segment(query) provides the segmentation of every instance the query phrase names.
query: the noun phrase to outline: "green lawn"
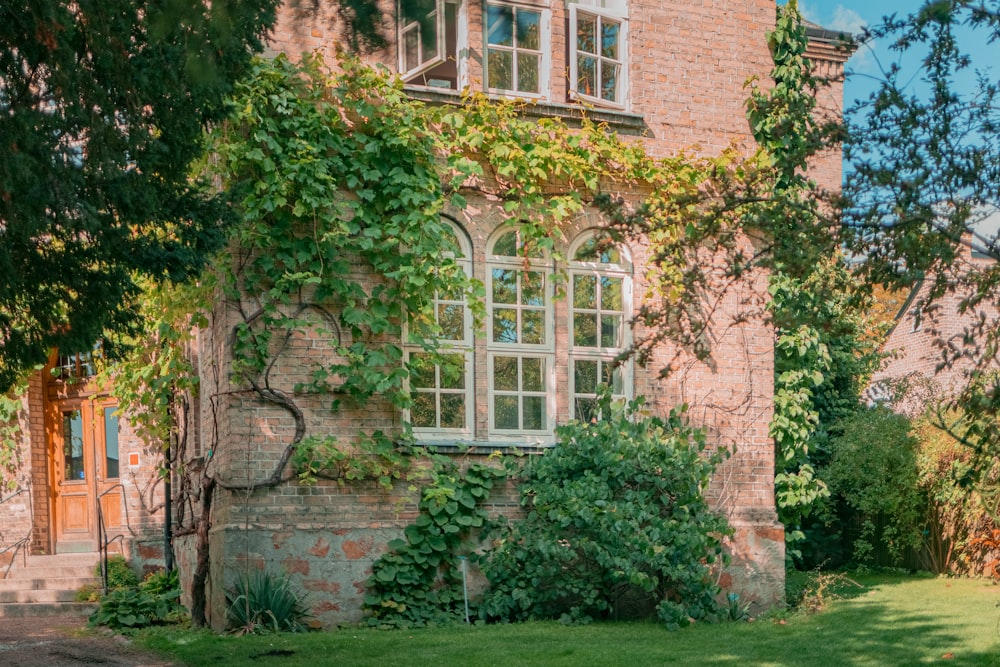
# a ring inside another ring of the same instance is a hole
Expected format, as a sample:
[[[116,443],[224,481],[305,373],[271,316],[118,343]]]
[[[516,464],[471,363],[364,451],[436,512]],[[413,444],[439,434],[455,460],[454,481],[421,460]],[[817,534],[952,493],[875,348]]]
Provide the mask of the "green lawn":
[[[610,623],[566,627],[553,622],[501,626],[455,627],[406,631],[341,630],[323,633],[238,637],[162,629],[141,634],[136,641],[185,665],[222,667],[253,664],[286,666],[349,665],[353,667],[398,665],[433,666],[543,665],[547,667],[680,665],[849,666],[918,665],[942,662],[949,665],[1000,666],[1000,588],[983,580],[867,577],[856,580],[864,585],[854,596],[836,601],[820,614],[791,614],[782,622],[775,618],[746,623],[699,625],[671,633],[652,623]]]

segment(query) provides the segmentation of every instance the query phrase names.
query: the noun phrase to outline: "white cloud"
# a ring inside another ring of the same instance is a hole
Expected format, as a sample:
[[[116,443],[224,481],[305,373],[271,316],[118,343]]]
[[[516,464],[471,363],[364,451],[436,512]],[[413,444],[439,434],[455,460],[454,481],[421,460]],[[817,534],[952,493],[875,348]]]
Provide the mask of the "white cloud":
[[[834,11],[832,19],[824,27],[831,30],[842,31],[851,34],[857,34],[861,32],[866,25],[866,23],[856,11],[846,8],[839,4]]]

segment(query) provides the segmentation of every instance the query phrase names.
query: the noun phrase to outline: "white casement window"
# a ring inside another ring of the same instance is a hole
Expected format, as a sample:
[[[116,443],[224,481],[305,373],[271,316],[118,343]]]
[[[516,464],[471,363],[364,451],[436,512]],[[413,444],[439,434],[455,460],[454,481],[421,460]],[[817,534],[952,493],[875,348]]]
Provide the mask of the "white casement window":
[[[458,0],[419,0],[422,6],[420,18],[407,20],[403,17],[401,8],[397,7],[398,20],[397,41],[400,77],[408,84],[455,90],[459,89],[462,76],[462,64],[459,60],[459,54],[467,37],[464,28],[464,5]]]
[[[550,439],[554,426],[555,409],[554,392],[554,349],[551,262],[545,253],[538,251],[529,252],[526,258],[519,233],[515,230],[503,229],[492,238],[487,249],[487,370],[489,393],[489,429],[492,437]]]
[[[568,38],[570,45],[570,93],[575,99],[597,105],[623,109],[627,107],[628,67],[628,12],[626,0],[580,0],[569,4],[569,25]]]
[[[423,440],[463,440],[472,438],[474,409],[472,348],[473,344],[473,325],[469,307],[464,294],[447,294],[436,292],[433,299],[433,320],[439,343],[439,356],[432,355],[411,345],[406,352],[410,371],[409,386],[412,404],[404,418],[408,419],[417,438]],[[451,229],[459,254],[454,257],[456,263],[467,275],[472,276],[471,245],[463,231],[446,218],[441,221]],[[407,336],[412,344],[414,336],[421,333],[421,323],[410,321]]]
[[[616,363],[616,358],[629,344],[632,291],[632,266],[624,251],[588,232],[571,246],[569,269],[569,328],[571,345],[570,364],[571,415],[582,422],[598,418],[596,400],[600,385],[610,387],[614,399],[623,400],[631,396],[631,363]]]
[[[528,97],[544,97],[548,90],[548,75],[550,68],[550,14],[548,10],[537,6],[499,2],[487,2],[484,20],[485,52],[485,71],[486,87],[490,92]]]

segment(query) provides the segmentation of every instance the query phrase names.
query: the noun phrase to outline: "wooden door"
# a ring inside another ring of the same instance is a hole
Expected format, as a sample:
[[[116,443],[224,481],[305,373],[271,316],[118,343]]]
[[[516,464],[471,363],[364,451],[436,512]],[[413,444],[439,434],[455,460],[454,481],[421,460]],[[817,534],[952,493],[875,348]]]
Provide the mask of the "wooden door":
[[[120,530],[122,522],[117,410],[112,400],[94,397],[56,399],[50,402],[49,420],[50,448],[54,497],[54,547],[56,552],[93,551],[98,549],[98,525],[102,520],[106,532],[113,535]]]

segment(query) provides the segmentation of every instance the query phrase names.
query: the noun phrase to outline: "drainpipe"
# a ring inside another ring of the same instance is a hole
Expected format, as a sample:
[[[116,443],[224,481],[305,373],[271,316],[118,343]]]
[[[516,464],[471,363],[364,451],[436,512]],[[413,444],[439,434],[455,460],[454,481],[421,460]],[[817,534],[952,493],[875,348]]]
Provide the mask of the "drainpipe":
[[[172,478],[171,459],[171,450],[169,438],[168,439],[165,454],[165,477],[164,492],[165,496],[164,513],[164,557],[165,569],[170,573],[174,568],[171,533],[172,535],[171,476]]]

